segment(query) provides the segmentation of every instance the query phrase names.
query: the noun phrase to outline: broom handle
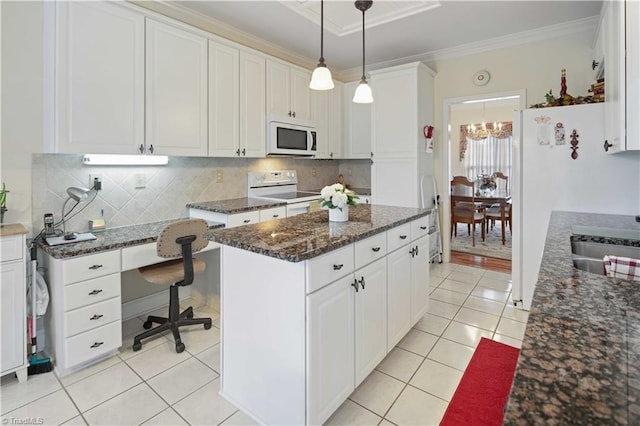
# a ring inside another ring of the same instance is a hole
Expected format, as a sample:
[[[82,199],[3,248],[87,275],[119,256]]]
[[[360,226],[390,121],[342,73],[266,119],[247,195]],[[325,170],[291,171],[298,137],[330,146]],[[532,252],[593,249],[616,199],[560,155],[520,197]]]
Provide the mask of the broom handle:
[[[35,355],[37,351],[36,340],[36,334],[37,336],[36,327],[36,283],[37,261],[37,257],[34,258],[34,251],[32,248],[31,253],[31,307],[32,313],[31,317],[32,321],[32,334],[31,339],[32,351],[32,355]]]

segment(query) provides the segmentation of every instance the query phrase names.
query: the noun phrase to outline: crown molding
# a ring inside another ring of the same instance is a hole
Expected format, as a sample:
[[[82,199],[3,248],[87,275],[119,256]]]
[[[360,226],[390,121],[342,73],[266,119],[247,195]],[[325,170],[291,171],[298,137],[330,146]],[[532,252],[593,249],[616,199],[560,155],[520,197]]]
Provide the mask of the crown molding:
[[[370,71],[404,64],[410,62],[421,62],[428,63],[470,55],[482,53],[493,50],[499,49],[576,34],[596,31],[599,24],[599,17],[585,18],[560,24],[553,25],[509,35],[462,45],[451,48],[432,51],[410,56],[367,65]],[[346,82],[357,80],[361,77],[361,67],[334,72],[336,78]]]
[[[152,1],[144,0],[127,0],[128,2],[149,10],[177,20],[218,36],[231,41],[294,64],[312,71],[316,67],[317,59],[308,58],[275,44],[266,41],[256,36],[241,30],[220,20],[206,15],[183,6],[177,2],[170,0],[156,0]]]

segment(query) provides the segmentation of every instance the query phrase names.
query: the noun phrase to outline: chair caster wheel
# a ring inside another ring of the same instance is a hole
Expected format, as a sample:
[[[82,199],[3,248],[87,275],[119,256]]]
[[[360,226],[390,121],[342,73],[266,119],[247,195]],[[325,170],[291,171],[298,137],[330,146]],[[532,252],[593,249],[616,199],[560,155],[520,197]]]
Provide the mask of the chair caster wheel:
[[[132,347],[133,351],[139,351],[141,348],[142,347],[141,342],[134,342],[133,346]]]
[[[210,323],[205,323],[204,325],[204,329],[207,330],[211,328],[212,326],[212,324]]]
[[[151,329],[152,325],[152,322],[150,321],[145,321],[143,324],[143,328],[149,330],[147,329]]]
[[[182,353],[185,349],[185,345],[181,342],[177,343],[176,344],[176,352],[178,353]]]

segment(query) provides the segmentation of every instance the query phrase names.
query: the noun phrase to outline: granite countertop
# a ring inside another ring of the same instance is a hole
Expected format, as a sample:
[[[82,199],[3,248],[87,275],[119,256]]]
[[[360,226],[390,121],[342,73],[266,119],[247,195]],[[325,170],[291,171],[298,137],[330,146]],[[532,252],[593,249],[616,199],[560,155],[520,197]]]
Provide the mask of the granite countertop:
[[[28,230],[20,223],[14,223],[12,224],[4,224],[0,225],[0,236],[5,236],[20,235],[27,234]]]
[[[349,209],[349,221],[341,223],[328,221],[328,211],[324,210],[307,214],[238,227],[215,230],[209,234],[212,241],[291,262],[298,262],[318,256],[431,213],[431,209],[423,209],[361,204]]]
[[[286,206],[286,202],[265,200],[264,199],[250,198],[241,198],[213,201],[190,203],[186,205],[187,208],[191,208],[226,214],[231,214],[257,210],[281,206]]]
[[[573,225],[634,230],[640,229],[633,216],[629,216],[560,212],[553,212],[548,229],[546,243],[528,322],[504,419],[505,424],[638,424],[640,420],[640,289],[637,283],[581,271],[573,267],[570,243]],[[601,242],[601,236],[594,236],[591,240]]]
[[[185,220],[189,218],[180,218],[170,220],[112,228],[99,233],[93,233],[98,239],[54,246],[50,246],[45,242],[40,240],[38,244],[42,251],[57,259],[62,259],[132,246],[155,242],[162,229],[166,224],[182,220]],[[210,229],[214,229],[224,227],[224,224],[216,222],[208,222]]]

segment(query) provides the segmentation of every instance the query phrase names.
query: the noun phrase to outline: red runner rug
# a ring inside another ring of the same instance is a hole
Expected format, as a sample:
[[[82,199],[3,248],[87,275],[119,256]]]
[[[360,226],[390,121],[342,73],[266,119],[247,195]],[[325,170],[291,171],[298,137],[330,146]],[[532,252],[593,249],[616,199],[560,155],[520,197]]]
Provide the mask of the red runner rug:
[[[504,409],[511,387],[519,354],[519,349],[490,339],[482,338],[475,351],[451,400],[440,424],[442,426],[473,425],[502,425]]]

